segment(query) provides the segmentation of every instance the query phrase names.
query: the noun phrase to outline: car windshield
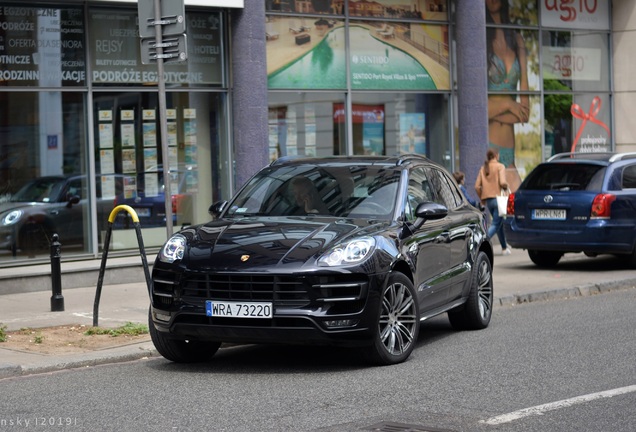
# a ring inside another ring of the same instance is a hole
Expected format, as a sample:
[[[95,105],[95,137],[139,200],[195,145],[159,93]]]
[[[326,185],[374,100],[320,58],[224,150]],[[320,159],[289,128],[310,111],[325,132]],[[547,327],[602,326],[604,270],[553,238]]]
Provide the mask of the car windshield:
[[[558,190],[562,191],[579,190],[597,191],[601,189],[605,169],[604,165],[578,163],[566,164],[548,163],[537,167],[528,177],[522,186],[522,189],[529,190]]]
[[[257,216],[281,216],[314,214],[327,216],[346,217],[365,217],[383,220],[392,218],[397,200],[397,196],[400,173],[396,169],[369,165],[331,165],[327,166],[302,165],[298,166],[274,166],[266,168],[256,175],[231,203],[227,215],[231,217]]]
[[[57,199],[65,183],[64,179],[52,177],[44,177],[33,180],[26,184],[10,198],[12,202],[41,202],[45,203],[58,201]]]

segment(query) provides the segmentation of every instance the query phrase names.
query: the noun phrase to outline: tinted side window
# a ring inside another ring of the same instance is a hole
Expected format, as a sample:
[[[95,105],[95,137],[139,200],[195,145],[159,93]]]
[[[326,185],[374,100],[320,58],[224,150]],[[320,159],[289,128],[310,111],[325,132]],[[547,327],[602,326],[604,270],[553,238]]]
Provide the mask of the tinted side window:
[[[463,201],[462,197],[460,194],[460,192],[456,186],[456,182],[449,177],[448,175],[441,171],[435,170],[436,174],[440,177],[441,181],[440,190],[440,197],[443,202],[442,203],[449,209],[453,209],[459,206]]]
[[[405,204],[405,220],[412,221],[416,219],[415,214],[416,207],[421,203],[429,201],[433,201],[433,196],[431,183],[426,169],[422,167],[417,167],[410,171],[407,195],[407,201]]]
[[[430,178],[434,193],[435,194],[434,201],[445,206],[449,209],[454,209],[458,205],[455,199],[455,197],[445,175],[440,171],[436,169],[430,169]]]
[[[631,189],[636,188],[636,165],[630,165],[623,168],[622,185],[622,189]]]

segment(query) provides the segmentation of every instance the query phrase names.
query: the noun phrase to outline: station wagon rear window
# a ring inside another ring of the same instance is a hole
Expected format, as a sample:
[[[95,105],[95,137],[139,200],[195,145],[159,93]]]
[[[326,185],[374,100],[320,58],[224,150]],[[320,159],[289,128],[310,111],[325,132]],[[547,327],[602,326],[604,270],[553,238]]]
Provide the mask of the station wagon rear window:
[[[531,173],[523,184],[522,188],[526,190],[552,190],[557,191],[580,190],[596,191],[601,189],[606,167],[602,165],[577,163],[571,164],[550,163],[539,166]]]

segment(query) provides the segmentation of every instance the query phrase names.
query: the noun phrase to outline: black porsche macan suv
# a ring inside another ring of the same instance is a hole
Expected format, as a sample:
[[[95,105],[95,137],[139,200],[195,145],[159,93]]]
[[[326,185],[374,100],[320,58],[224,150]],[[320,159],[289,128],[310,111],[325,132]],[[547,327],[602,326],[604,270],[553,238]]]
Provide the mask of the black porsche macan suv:
[[[445,169],[422,156],[406,155],[398,157],[341,157],[281,159],[262,169],[229,201],[211,205],[212,222],[185,228],[167,240],[153,266],[149,328],[155,347],[165,358],[179,363],[210,360],[223,342],[241,343],[318,344],[354,347],[376,364],[392,364],[406,360],[417,341],[420,321],[446,312],[455,329],[480,329],[489,326],[493,307],[492,246],[486,235],[484,215],[469,204]]]

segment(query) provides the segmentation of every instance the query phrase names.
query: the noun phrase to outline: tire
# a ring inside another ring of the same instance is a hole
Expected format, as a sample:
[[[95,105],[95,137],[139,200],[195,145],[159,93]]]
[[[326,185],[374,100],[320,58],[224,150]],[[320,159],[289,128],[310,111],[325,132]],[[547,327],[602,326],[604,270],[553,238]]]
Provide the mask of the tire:
[[[149,314],[149,332],[153,343],[158,352],[166,359],[178,363],[193,363],[209,361],[217,352],[221,344],[220,342],[196,341],[181,340],[168,338],[161,332],[156,329],[150,311]]]
[[[467,301],[463,305],[448,312],[448,316],[452,327],[456,330],[477,330],[487,328],[490,322],[492,314],[494,297],[493,292],[492,264],[486,253],[482,251],[478,255],[470,281],[470,288]]]
[[[376,325],[374,329],[373,344],[366,350],[367,357],[372,363],[380,365],[390,365],[400,363],[406,360],[413,350],[419,334],[419,307],[415,290],[411,281],[401,273],[392,273],[389,277],[387,285],[381,293],[378,310],[376,314]]]
[[[538,266],[544,268],[551,268],[556,266],[560,260],[563,254],[559,252],[550,251],[534,250],[528,250],[528,254],[533,263]]]

